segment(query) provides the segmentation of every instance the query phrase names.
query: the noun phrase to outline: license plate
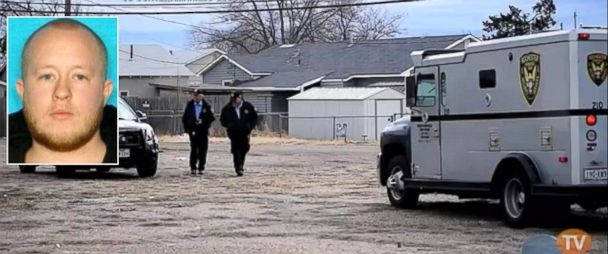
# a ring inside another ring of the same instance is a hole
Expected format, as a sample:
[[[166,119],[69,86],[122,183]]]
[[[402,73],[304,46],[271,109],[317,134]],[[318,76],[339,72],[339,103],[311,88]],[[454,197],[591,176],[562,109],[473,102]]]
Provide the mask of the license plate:
[[[119,158],[126,158],[130,157],[130,150],[128,149],[120,149],[119,152]]]
[[[608,169],[604,168],[599,168],[601,169],[585,169],[584,172],[584,180],[589,181],[595,181],[608,180]]]

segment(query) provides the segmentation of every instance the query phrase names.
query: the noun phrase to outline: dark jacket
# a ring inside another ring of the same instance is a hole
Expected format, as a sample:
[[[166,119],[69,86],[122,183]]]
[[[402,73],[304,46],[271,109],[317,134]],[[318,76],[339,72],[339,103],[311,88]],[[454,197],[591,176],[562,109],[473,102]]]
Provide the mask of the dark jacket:
[[[32,137],[26,124],[23,112],[22,110],[9,115],[8,156],[9,163],[25,163],[26,152],[32,147]],[[106,152],[102,163],[118,163],[117,156],[117,111],[116,107],[107,104],[104,108],[102,121],[100,127],[100,134],[102,139],[106,146]]]
[[[215,119],[213,111],[210,105],[204,100],[202,100],[202,105],[201,114],[198,118],[202,120],[200,124],[196,123],[195,109],[194,100],[192,100],[187,103],[182,120],[185,132],[189,133],[193,131],[198,132],[203,132],[208,134],[208,130]]]
[[[243,104],[240,109],[240,119],[239,119],[233,106],[230,101],[222,110],[220,118],[221,123],[227,130],[228,134],[239,132],[243,133],[250,134],[253,129],[256,125],[258,116],[253,105],[246,101],[243,101]]]

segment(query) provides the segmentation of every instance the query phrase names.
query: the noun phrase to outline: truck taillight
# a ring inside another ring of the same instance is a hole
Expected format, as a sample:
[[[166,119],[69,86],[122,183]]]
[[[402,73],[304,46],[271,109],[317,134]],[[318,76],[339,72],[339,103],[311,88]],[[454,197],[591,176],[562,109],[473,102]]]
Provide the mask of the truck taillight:
[[[586,117],[586,124],[590,126],[594,126],[597,122],[597,118],[595,114],[588,114]]]
[[[568,157],[562,156],[561,155],[558,159],[560,163],[567,163],[568,161]]]
[[[579,33],[578,36],[578,40],[588,40],[590,38],[590,34],[588,33]]]

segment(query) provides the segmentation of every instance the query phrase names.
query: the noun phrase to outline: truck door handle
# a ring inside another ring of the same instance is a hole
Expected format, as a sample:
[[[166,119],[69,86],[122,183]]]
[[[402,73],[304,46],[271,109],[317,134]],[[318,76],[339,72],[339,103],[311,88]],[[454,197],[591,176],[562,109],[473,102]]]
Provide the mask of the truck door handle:
[[[432,131],[433,137],[439,137],[439,129],[437,128],[432,128]]]

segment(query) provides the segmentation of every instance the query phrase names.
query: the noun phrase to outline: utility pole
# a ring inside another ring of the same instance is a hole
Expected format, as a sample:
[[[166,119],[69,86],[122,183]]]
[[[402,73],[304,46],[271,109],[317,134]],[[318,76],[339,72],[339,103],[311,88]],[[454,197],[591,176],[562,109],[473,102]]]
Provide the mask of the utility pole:
[[[71,14],[71,0],[65,0],[65,16],[70,16]]]

